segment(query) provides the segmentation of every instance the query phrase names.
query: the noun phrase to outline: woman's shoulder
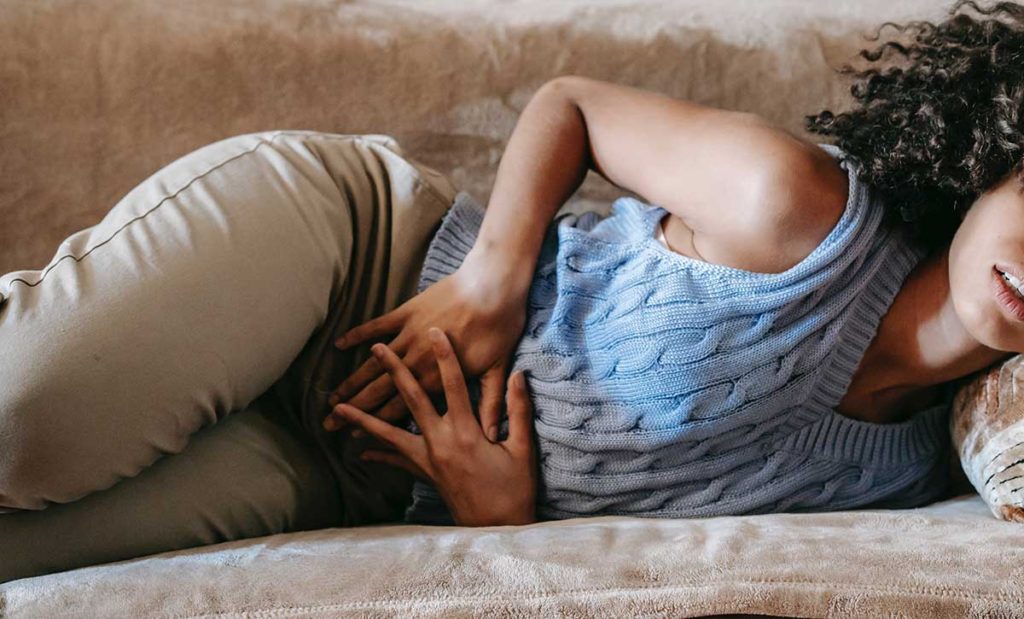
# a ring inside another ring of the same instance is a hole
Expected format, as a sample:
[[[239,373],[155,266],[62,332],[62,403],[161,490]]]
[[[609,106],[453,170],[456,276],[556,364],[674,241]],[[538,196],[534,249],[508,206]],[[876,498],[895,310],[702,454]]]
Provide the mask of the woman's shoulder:
[[[814,165],[776,183],[774,193],[765,193],[762,200],[789,201],[794,203],[778,233],[766,228],[748,240],[745,255],[738,238],[728,237],[728,245],[716,246],[698,229],[689,228],[664,207],[630,197],[621,198],[614,203],[612,213],[624,222],[616,227],[638,230],[643,241],[650,236],[657,247],[656,254],[664,254],[670,263],[685,266],[688,271],[705,273],[714,277],[742,280],[745,285],[768,290],[818,279],[823,270],[841,270],[880,244],[895,250],[898,241],[883,228],[884,209],[870,187],[859,179],[856,164],[838,147],[826,144],[813,146],[820,152]],[[667,245],[657,242],[657,232],[664,219]],[[797,187],[799,177],[805,180],[805,187]],[[619,235],[634,241],[632,235]]]
[[[834,230],[853,201],[855,192],[862,189],[839,148],[831,145],[800,142],[801,148],[791,149],[782,160],[765,161],[763,170],[755,172],[742,168],[737,169],[737,174],[758,174],[762,179],[751,185],[757,188],[748,194],[749,203],[739,209],[747,215],[746,221],[734,222],[723,221],[719,226],[693,226],[691,243],[700,248],[703,258],[717,264],[755,272],[780,273],[792,268],[809,256]],[[736,179],[749,184],[750,180]]]

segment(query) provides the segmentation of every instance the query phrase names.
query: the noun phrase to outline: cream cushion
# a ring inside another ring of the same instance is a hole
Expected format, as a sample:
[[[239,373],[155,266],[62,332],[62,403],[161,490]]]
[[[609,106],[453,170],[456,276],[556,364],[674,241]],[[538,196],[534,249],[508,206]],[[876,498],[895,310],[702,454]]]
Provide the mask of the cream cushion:
[[[998,518],[1024,523],[1024,357],[1017,355],[988,369],[969,381],[958,392],[954,401],[951,429],[954,444],[958,450],[963,469],[971,483]]]

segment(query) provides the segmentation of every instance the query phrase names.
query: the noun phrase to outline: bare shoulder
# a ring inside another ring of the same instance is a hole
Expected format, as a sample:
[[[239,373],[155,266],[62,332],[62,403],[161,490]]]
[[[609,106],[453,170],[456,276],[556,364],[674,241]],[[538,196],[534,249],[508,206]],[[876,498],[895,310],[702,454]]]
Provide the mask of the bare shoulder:
[[[724,157],[716,163],[732,177],[727,181],[746,188],[737,204],[735,217],[729,221],[710,219],[700,222],[693,230],[693,242],[706,260],[752,271],[778,273],[793,267],[813,251],[833,229],[845,209],[848,189],[848,175],[831,155],[815,143],[808,141],[757,115],[748,113],[741,128],[722,126],[720,150]]]
[[[552,81],[546,89],[575,103],[585,122],[591,167],[605,179],[663,208],[676,217],[677,228],[685,226],[702,258],[716,263],[761,272],[779,272],[791,267],[808,255],[832,229],[845,208],[848,177],[830,154],[821,148],[754,113],[723,109],[646,90],[578,76],[564,76]]]
[[[767,153],[754,202],[747,206],[751,213],[761,213],[755,220],[760,226],[752,233],[764,235],[766,252],[760,259],[768,267],[760,270],[778,272],[790,268],[802,260],[818,246],[835,226],[845,210],[848,200],[849,176],[835,158],[815,143],[809,142],[765,121],[765,144],[758,147]]]

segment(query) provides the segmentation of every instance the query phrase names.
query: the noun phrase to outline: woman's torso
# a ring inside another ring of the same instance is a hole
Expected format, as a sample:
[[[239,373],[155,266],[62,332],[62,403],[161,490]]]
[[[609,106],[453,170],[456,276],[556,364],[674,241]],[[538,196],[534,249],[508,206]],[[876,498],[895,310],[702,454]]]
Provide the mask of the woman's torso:
[[[887,330],[883,327],[887,321],[898,318],[890,310],[883,317],[878,329],[879,333],[873,338],[840,402],[835,408],[840,414],[863,421],[877,423],[890,423],[904,421],[917,412],[940,403],[945,389],[940,385],[906,388],[888,386],[888,381],[879,380],[879,375],[886,375],[887,367],[875,367],[873,352],[883,344],[883,335]],[[697,250],[694,232],[681,219],[672,217],[667,213],[660,219],[655,231],[656,239],[667,249],[691,259],[706,261]],[[846,176],[844,171],[842,182],[846,183]],[[666,233],[671,226],[672,232]],[[894,300],[893,307],[899,302]]]
[[[807,258],[781,274],[756,273],[708,263],[671,251],[654,234],[665,210],[630,198],[617,199],[608,218],[592,213],[564,216],[549,230],[531,289],[526,327],[516,354],[515,367],[526,370],[534,403],[542,488],[537,512],[543,517],[613,514],[688,516],[846,508],[881,502],[913,504],[928,500],[937,490],[933,470],[944,455],[945,401],[900,424],[868,424],[835,412],[889,304],[920,255],[880,225],[880,212],[851,170],[849,203],[837,226]],[[451,270],[452,247],[431,247],[447,259],[425,263],[422,285],[429,285]],[[483,210],[473,204],[454,213],[461,233],[477,229]],[[429,498],[422,487],[408,517],[413,521],[429,521]],[[434,240],[444,246],[445,225]]]

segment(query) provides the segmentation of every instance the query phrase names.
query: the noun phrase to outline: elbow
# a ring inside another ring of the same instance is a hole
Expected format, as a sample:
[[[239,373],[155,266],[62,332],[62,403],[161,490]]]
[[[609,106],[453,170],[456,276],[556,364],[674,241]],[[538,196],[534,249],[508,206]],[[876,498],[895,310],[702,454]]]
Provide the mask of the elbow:
[[[581,75],[567,74],[554,77],[545,82],[537,92],[543,91],[550,93],[576,103],[589,87],[598,81]]]
[[[554,77],[545,82],[538,90],[538,93],[542,92],[554,94],[572,101],[575,97],[576,93],[588,83],[591,79],[578,75],[568,74]]]

